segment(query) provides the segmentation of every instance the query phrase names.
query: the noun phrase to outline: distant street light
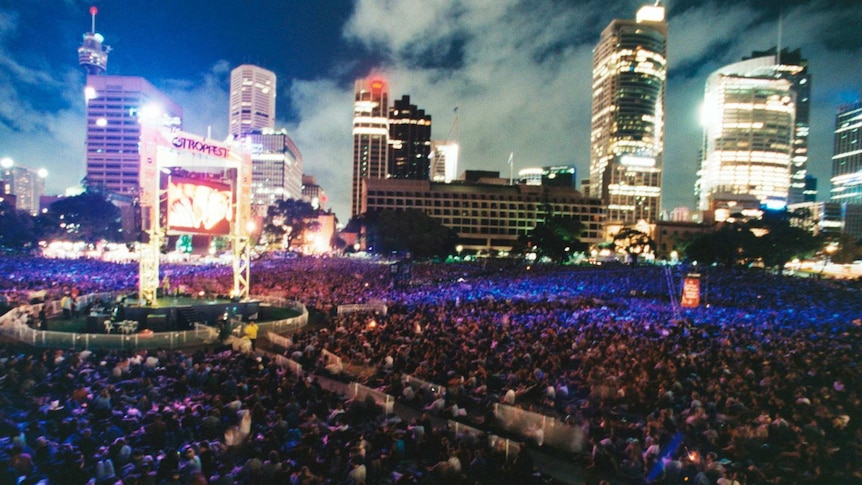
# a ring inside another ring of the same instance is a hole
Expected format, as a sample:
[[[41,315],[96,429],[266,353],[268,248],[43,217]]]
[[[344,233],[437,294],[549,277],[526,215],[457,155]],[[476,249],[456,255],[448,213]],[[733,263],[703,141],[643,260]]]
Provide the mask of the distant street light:
[[[7,169],[11,168],[14,165],[14,161],[12,159],[8,157],[3,157],[5,158],[0,159],[0,167]]]

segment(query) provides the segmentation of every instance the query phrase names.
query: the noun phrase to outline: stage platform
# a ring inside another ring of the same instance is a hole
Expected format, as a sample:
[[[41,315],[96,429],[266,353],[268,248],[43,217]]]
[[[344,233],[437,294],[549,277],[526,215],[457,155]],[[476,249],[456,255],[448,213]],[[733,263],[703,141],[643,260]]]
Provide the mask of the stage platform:
[[[148,329],[154,332],[180,331],[193,329],[195,322],[217,327],[217,322],[225,318],[240,319],[245,322],[251,319],[267,318],[260,314],[262,307],[261,302],[256,300],[235,301],[222,299],[195,299],[188,297],[160,297],[150,305],[128,304],[133,299],[106,304],[103,312],[98,311],[92,312],[87,316],[87,333],[105,333],[105,320],[138,322],[137,331]],[[263,305],[264,312],[268,305]]]

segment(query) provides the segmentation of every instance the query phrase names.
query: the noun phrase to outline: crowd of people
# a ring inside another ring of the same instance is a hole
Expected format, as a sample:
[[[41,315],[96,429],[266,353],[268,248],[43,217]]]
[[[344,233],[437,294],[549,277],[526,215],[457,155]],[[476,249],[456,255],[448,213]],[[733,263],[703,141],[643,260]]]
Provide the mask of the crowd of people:
[[[512,405],[560,419],[582,440],[568,457],[601,476],[630,483],[825,483],[862,481],[862,437],[858,364],[862,311],[859,282],[789,278],[753,271],[700,268],[702,295],[698,308],[680,308],[674,302],[685,269],[653,267],[567,268],[492,262],[477,264],[412,264],[409,284],[394,286],[388,264],[336,258],[256,261],[252,268],[252,293],[276,295],[303,301],[324,324],[293,335],[284,355],[321,374],[328,373],[322,352],[334,353],[358,371],[352,378],[389,393],[424,416],[414,420],[389,419],[370,403],[346,401],[318,384],[285,373],[263,354],[211,353],[25,351],[6,349],[2,361],[5,417],[2,434],[8,441],[9,474],[37,470],[55,483],[83,483],[91,477],[103,483],[315,483],[474,483],[530,481],[533,470],[526,453],[507,460],[481,440],[447,435],[429,424],[432,415],[457,419],[483,429],[498,430],[503,425],[493,411],[495,403]],[[229,268],[170,266],[171,283],[218,293],[231,285]],[[337,315],[338,304],[385,302],[387,313],[363,312]],[[412,389],[405,380],[407,375],[440,385],[447,393]],[[39,287],[38,280],[17,279],[25,288]],[[107,281],[87,290],[118,290]],[[65,464],[63,474],[49,476],[55,464]],[[542,446],[541,436],[530,436],[533,446]]]

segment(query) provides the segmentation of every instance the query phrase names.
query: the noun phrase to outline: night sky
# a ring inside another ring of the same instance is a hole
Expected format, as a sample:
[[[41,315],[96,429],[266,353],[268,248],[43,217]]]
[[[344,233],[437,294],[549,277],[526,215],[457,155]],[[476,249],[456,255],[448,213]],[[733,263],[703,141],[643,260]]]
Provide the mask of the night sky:
[[[342,223],[349,217],[353,80],[373,72],[383,72],[390,80],[390,100],[409,93],[412,102],[433,116],[433,138],[445,140],[459,115],[462,152],[459,173],[467,168],[499,171],[507,177],[509,152],[514,152],[514,168],[555,164],[576,164],[580,180],[588,176],[592,50],[602,29],[614,18],[633,18],[641,1],[594,0],[348,1],[114,0],[110,1],[0,0],[0,157],[10,157],[23,167],[48,169],[47,192],[60,193],[85,175],[83,73],[77,64],[77,48],[90,25],[89,6],[98,6],[96,28],[111,48],[107,74],[144,77],[184,107],[184,130],[221,139],[227,135],[229,72],[244,62],[273,70],[278,76],[277,126],[286,128],[304,155],[304,172],[317,177]],[[828,197],[834,118],[839,105],[857,100],[862,92],[862,1],[809,1],[773,2],[677,0],[663,3],[669,8],[669,67],[663,209],[694,205],[693,192],[701,135],[698,112],[707,76],[715,69],[777,44],[779,17],[783,17],[781,47],[802,49],[813,77],[809,171],[819,179],[820,199]]]

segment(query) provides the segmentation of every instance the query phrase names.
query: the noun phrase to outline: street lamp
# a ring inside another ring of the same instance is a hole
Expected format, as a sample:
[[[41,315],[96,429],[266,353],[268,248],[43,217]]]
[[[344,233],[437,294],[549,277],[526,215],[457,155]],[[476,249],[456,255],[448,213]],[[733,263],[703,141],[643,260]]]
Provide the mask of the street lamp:
[[[3,157],[5,158],[0,159],[0,165],[3,169],[7,169],[11,168],[14,164],[14,162],[11,158],[7,157]]]

